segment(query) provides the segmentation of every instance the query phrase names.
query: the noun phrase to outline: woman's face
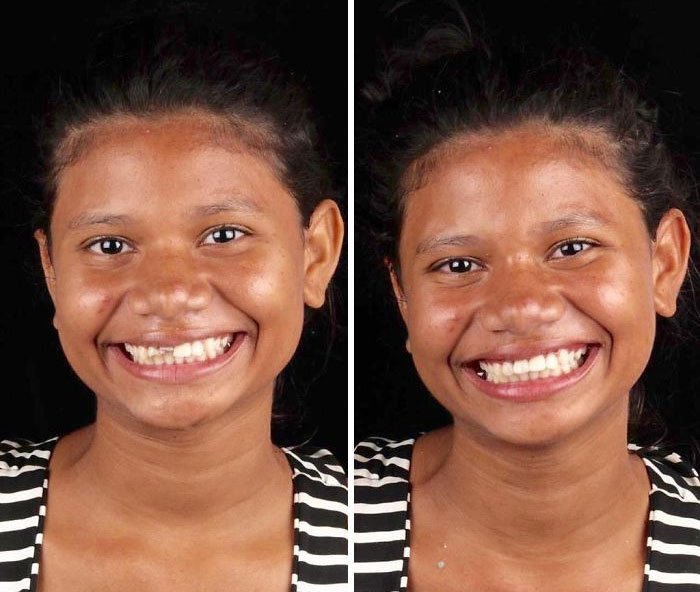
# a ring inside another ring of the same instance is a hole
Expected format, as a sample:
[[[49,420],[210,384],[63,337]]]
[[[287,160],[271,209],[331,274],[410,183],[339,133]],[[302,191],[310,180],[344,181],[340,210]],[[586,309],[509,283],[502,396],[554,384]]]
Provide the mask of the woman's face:
[[[461,425],[482,436],[516,444],[548,444],[610,420],[620,424],[620,415],[626,413],[628,392],[647,364],[654,340],[656,312],[673,314],[678,286],[686,269],[682,243],[687,229],[681,213],[672,209],[659,226],[660,239],[651,241],[639,207],[609,168],[581,149],[570,148],[550,134],[529,126],[456,144],[444,152],[421,186],[408,195],[399,246],[400,276],[393,281],[409,337],[407,345],[424,384]]]
[[[232,411],[242,413],[252,405],[269,405],[275,378],[291,358],[300,338],[305,303],[319,307],[337,258],[338,211],[331,202],[323,202],[305,229],[296,203],[264,157],[246,148],[242,142],[216,135],[204,117],[182,116],[106,123],[94,130],[82,155],[61,172],[52,221],[50,254],[43,233],[37,233],[48,284],[55,307],[55,324],[66,356],[79,377],[95,392],[102,407],[149,426],[184,429]]]

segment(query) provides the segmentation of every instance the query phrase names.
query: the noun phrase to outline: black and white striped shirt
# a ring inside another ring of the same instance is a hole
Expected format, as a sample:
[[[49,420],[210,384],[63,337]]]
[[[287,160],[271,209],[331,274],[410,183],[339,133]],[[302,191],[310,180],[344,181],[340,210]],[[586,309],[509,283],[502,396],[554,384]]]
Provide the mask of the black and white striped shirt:
[[[331,453],[325,449],[283,448],[293,472],[294,548],[291,587],[291,592],[348,592],[347,535],[347,481],[343,470]],[[49,477],[47,469],[57,438],[40,443],[14,442],[6,440],[0,442],[0,592],[36,592],[40,558]]]
[[[356,466],[354,480],[354,572],[355,592],[405,592],[408,584],[408,562],[410,555],[410,494],[409,471],[415,438],[399,441],[377,438],[370,438],[355,447]],[[629,445],[630,450],[637,452],[643,460],[650,480],[647,557],[644,573],[644,592],[700,592],[700,482],[697,471],[676,454]]]

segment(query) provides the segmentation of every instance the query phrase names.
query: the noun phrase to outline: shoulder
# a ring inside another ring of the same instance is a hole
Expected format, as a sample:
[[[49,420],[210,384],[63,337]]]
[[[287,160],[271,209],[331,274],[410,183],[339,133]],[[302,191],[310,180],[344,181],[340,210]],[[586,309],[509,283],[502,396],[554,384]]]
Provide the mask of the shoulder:
[[[343,468],[334,455],[327,449],[304,445],[281,448],[287,457],[293,472],[293,479],[305,478],[303,480],[310,480],[322,487],[337,488],[347,491],[347,477]]]
[[[700,477],[696,469],[686,460],[677,453],[668,450],[653,448],[642,449],[630,446],[643,460],[646,467],[651,486],[650,491],[653,512],[651,518],[664,529],[664,525],[671,527],[682,526],[685,535],[692,534],[695,543],[700,544]]]
[[[695,468],[685,459],[675,452],[654,447],[642,448],[630,444],[629,448],[642,458],[647,469],[651,485],[651,493],[660,492],[671,498],[682,501],[692,507],[700,510],[700,476]]]
[[[653,448],[635,450],[643,459],[651,485],[649,498],[650,504],[648,531],[648,554],[647,576],[651,582],[662,587],[666,584],[677,584],[685,590],[684,584],[694,588],[698,582],[697,577],[700,552],[700,481],[696,469],[677,453]]]
[[[410,492],[409,469],[416,439],[393,440],[379,437],[373,437],[359,443],[355,448],[354,494],[355,570],[355,583],[359,590],[394,590],[403,589],[402,576],[404,560],[408,552],[408,533],[410,528],[409,509]]]
[[[393,440],[377,437],[373,437],[359,443],[355,448],[354,486],[356,506],[356,514],[364,513],[373,514],[397,511],[404,512],[409,489],[409,479],[411,458],[416,438]]]
[[[378,437],[371,437],[356,445],[354,458],[355,462],[354,476],[356,485],[360,481],[362,485],[379,486],[399,481],[408,481],[412,453],[416,438],[410,438],[402,440],[394,440]]]
[[[0,478],[15,478],[28,473],[39,471],[43,472],[47,469],[50,457],[58,438],[53,438],[37,443],[26,440],[0,440]]]
[[[347,558],[348,520],[347,478],[342,467],[330,451],[305,445],[283,449],[293,470],[295,521],[295,552],[298,583],[314,582],[321,588],[323,584],[335,585],[339,589],[347,584]]]

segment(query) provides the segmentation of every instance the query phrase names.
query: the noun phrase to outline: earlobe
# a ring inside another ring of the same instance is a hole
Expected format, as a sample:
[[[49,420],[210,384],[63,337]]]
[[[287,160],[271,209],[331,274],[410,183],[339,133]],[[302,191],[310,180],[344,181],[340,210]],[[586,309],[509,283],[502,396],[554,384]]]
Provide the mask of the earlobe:
[[[337,266],[343,244],[344,228],[343,220],[337,205],[334,201],[328,199],[322,201],[316,208],[311,216],[308,227],[305,232],[305,271],[304,300],[307,305],[314,308],[319,308],[324,304],[326,289]]]
[[[43,230],[40,229],[35,231],[34,236],[39,248],[40,259],[47,288],[53,302],[55,302],[54,296],[55,284],[55,273],[51,259],[50,250],[48,242],[48,238]]]
[[[686,275],[690,248],[690,231],[684,216],[680,210],[674,208],[668,211],[662,218],[658,226],[652,255],[654,288],[654,300],[657,313],[662,316],[670,317],[676,313],[677,298]]]

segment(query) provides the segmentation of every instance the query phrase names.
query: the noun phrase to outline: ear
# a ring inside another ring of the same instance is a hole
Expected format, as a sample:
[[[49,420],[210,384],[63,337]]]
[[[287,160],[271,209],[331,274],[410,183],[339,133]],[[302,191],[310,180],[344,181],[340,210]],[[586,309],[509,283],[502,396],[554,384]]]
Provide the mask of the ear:
[[[668,318],[676,313],[677,297],[686,275],[690,248],[690,231],[684,216],[680,210],[674,208],[665,213],[657,228],[652,256],[654,291],[654,300],[657,313]]]
[[[405,295],[401,286],[400,281],[393,263],[387,258],[386,258],[384,262],[389,273],[393,291],[399,310],[404,321],[404,324],[406,321],[406,315],[407,303]],[[407,349],[409,347],[407,343]]]
[[[308,227],[305,231],[305,267],[304,300],[307,305],[317,309],[325,303],[325,293],[331,278],[337,266],[343,244],[344,224],[337,204],[332,200],[327,199],[318,204],[311,216]]]
[[[387,258],[385,258],[384,263],[388,270],[393,290],[400,313],[405,324],[406,324],[407,302],[404,292],[401,286],[399,278],[393,263]],[[412,354],[410,340],[410,336],[407,336],[405,344],[406,351],[410,354]]]
[[[43,268],[44,277],[50,296],[55,305],[55,272],[51,260],[50,249],[48,243],[48,239],[44,231],[40,229],[35,231],[34,237],[38,244],[42,268]]]

